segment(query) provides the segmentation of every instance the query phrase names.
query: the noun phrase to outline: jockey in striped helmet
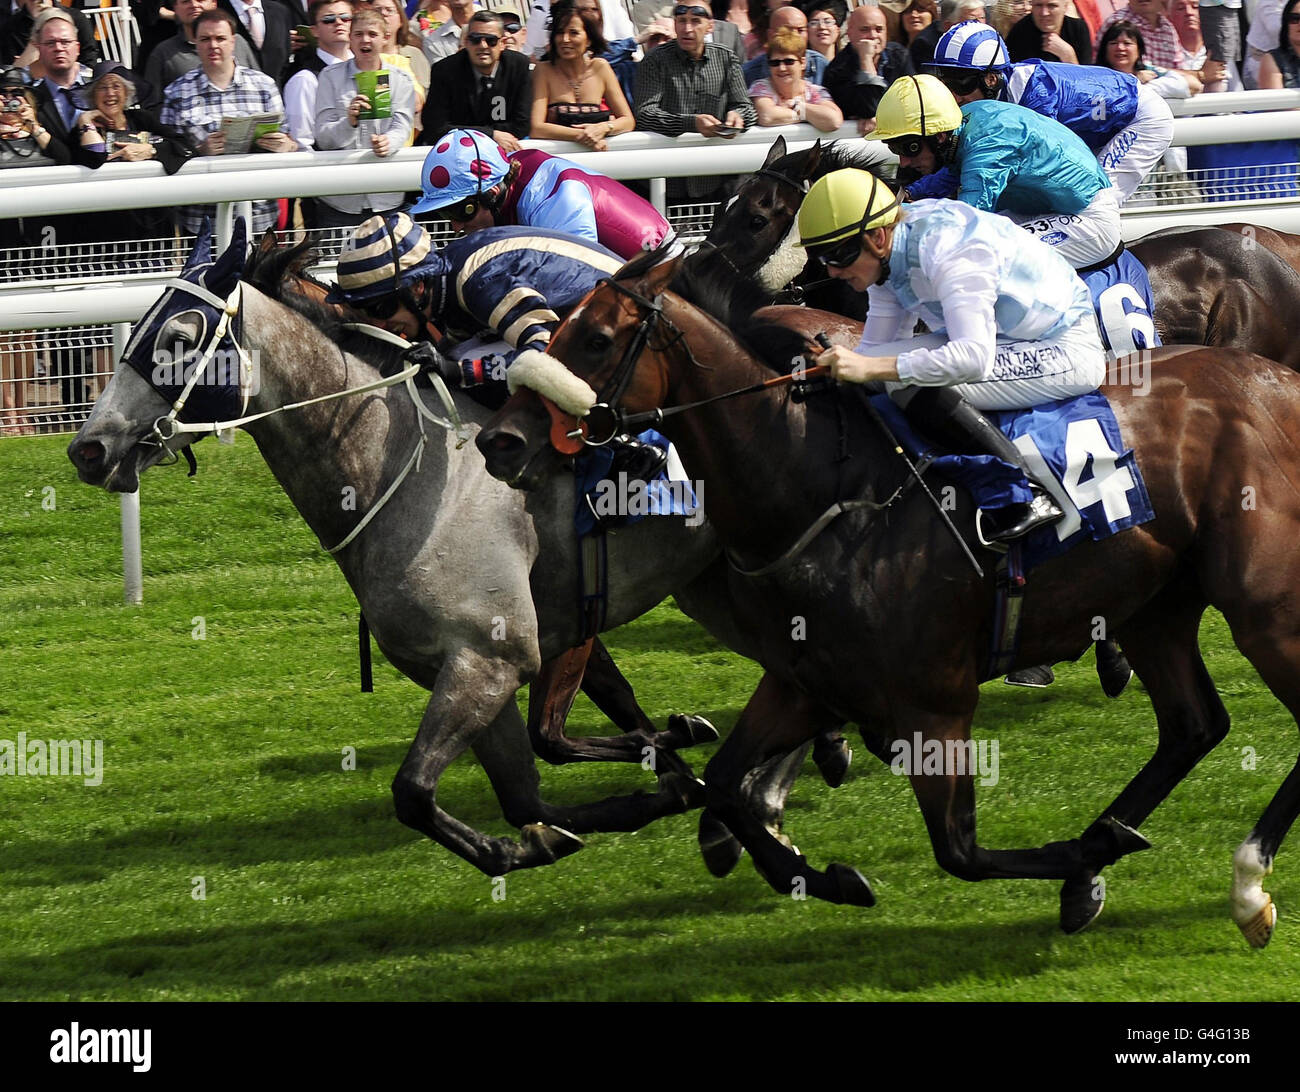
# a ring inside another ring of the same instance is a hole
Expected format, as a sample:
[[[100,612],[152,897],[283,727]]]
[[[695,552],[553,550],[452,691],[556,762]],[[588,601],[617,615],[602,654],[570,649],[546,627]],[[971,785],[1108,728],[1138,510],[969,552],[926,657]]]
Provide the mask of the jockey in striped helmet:
[[[377,325],[414,343],[403,359],[418,362],[452,386],[466,389],[487,386],[482,393],[488,402],[504,400],[509,369],[530,352],[544,354],[561,319],[603,279],[618,271],[623,260],[597,244],[554,231],[516,227],[489,228],[452,241],[436,252],[428,233],[404,212],[375,215],[357,227],[339,255],[335,286],[327,301],[347,305],[365,314]],[[615,454],[615,468],[643,480],[659,470],[664,454],[659,448],[629,440]],[[486,332],[505,342],[501,352],[457,361],[444,356],[433,344],[444,338],[445,346]]]
[[[954,25],[938,40],[930,70],[950,89],[959,105],[986,98],[1015,103],[1062,123],[1088,145],[1125,202],[1168,151],[1173,135],[1173,116],[1164,99],[1130,75],[1102,67],[1065,64],[1034,59],[1012,64],[1004,42],[994,28],[975,21]]]

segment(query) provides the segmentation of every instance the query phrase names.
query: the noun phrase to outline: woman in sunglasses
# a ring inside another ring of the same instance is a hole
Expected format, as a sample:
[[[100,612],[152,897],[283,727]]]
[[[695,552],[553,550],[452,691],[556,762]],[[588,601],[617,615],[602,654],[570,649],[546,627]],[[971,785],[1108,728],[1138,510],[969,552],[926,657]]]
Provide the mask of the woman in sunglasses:
[[[840,381],[881,384],[913,422],[958,452],[993,455],[1025,471],[1033,494],[1023,502],[982,515],[982,532],[988,541],[1008,541],[1061,518],[1061,509],[1035,484],[1021,453],[980,411],[1027,408],[1095,390],[1105,378],[1105,359],[1087,287],[1050,247],[1026,235],[1008,219],[953,201],[923,201],[901,208],[897,195],[872,174],[847,168],[824,176],[811,187],[797,217],[802,245],[835,277],[868,294],[869,313],[857,351],[835,346],[818,357]],[[917,339],[909,336],[920,318],[933,332]]]
[[[806,122],[825,132],[833,131],[843,124],[843,114],[824,87],[804,79],[803,75],[806,53],[805,41],[801,35],[790,29],[780,29],[769,38],[767,50],[769,77],[755,81],[747,91],[756,108],[760,127]]]

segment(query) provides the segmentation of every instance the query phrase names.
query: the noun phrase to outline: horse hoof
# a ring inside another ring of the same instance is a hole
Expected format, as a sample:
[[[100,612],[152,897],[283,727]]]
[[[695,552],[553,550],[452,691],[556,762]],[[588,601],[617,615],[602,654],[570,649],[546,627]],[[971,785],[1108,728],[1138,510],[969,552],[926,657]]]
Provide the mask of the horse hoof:
[[[1133,670],[1115,642],[1105,641],[1096,644],[1096,666],[1098,677],[1105,695],[1111,698],[1118,698],[1133,677]]]
[[[529,850],[539,854],[549,863],[553,863],[576,852],[584,847],[584,842],[573,834],[559,827],[543,823],[535,823],[524,826],[521,830],[521,839]]]
[[[1063,884],[1060,894],[1060,929],[1069,936],[1085,930],[1100,914],[1104,906],[1104,884],[1096,882],[1095,873],[1086,873],[1070,879]]]
[[[687,811],[703,807],[706,802],[707,789],[701,779],[673,772],[660,776],[659,781],[660,790],[674,794],[680,804],[680,811]]]
[[[847,741],[842,738],[826,744],[819,738],[814,745],[813,758],[826,785],[832,788],[838,788],[843,782],[851,763],[852,751]]]
[[[1004,681],[1009,685],[1033,688],[1044,688],[1051,685],[1055,680],[1054,670],[1048,665],[1039,665],[1032,667],[1018,670],[1006,675]]]
[[[834,863],[827,866],[826,874],[834,888],[836,893],[832,900],[838,904],[851,905],[867,908],[874,906],[876,899],[868,881],[858,870],[850,866]]]
[[[668,719],[668,730],[681,739],[677,746],[684,747],[716,742],[720,739],[720,735],[714,725],[704,717],[692,714],[672,714]]]
[[[701,816],[698,835],[700,848],[706,867],[713,876],[722,878],[734,869],[744,851],[743,847],[727,827],[706,810]]]
[[[1277,908],[1269,894],[1265,893],[1265,902],[1255,914],[1245,921],[1237,922],[1239,928],[1250,946],[1254,948],[1263,948],[1269,943],[1277,921]]]

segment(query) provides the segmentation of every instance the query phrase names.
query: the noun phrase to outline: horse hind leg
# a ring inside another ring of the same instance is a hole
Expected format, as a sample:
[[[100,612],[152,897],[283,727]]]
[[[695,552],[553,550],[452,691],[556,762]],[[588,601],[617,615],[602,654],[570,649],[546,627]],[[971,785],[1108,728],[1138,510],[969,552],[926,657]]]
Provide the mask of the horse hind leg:
[[[1148,691],[1157,718],[1158,738],[1155,754],[1085,832],[1083,839],[1123,841],[1132,850],[1144,848],[1145,842],[1135,831],[1194,766],[1227,735],[1230,720],[1198,650],[1198,632],[1205,599],[1189,585],[1181,582],[1168,588],[1121,629],[1122,644]],[[1067,934],[1081,931],[1102,911],[1104,887],[1095,882],[1099,869],[1088,867],[1066,881],[1061,892],[1060,925]]]
[[[1300,759],[1293,766],[1250,833],[1234,854],[1231,915],[1251,947],[1263,948],[1270,941],[1277,919],[1277,908],[1261,883],[1272,871],[1275,856],[1300,811]],[[1248,612],[1244,619],[1224,610],[1239,648],[1254,666],[1270,690],[1282,701],[1294,717],[1300,718],[1300,637],[1292,611]],[[1293,574],[1279,573],[1276,578],[1292,582],[1278,583],[1277,587],[1296,588]]]

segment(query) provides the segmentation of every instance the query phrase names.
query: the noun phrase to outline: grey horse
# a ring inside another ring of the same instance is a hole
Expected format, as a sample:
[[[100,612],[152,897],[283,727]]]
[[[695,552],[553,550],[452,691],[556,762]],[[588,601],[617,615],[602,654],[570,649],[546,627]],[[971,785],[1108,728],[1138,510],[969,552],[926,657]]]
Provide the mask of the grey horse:
[[[573,526],[574,488],[571,479],[527,496],[490,477],[475,446],[459,443],[454,432],[423,427],[407,387],[379,386],[382,367],[396,363],[397,352],[353,334],[338,342],[302,314],[243,282],[243,230],[214,264],[205,243],[195,248],[181,276],[137,326],[119,368],[67,450],[83,481],[113,491],[133,491],[143,472],[193,441],[164,421],[186,373],[158,376],[157,360],[182,360],[204,378],[181,396],[187,418],[209,421],[266,415],[244,424],[277,479],[324,546],[341,543],[376,505],[382,505],[359,535],[335,555],[387,660],[431,694],[416,737],[392,784],[398,818],[491,875],[553,862],[583,845],[570,831],[630,829],[701,803],[700,785],[672,752],[657,752],[658,791],[568,807],[546,804],[514,695],[549,661],[581,641],[578,611],[579,558]],[[608,535],[607,629],[632,620],[675,592],[684,610],[738,652],[747,649],[718,574],[720,548],[708,524],[653,517]],[[437,806],[439,778],[450,763],[471,746],[484,767],[508,821],[523,831],[519,840],[486,836]],[[805,748],[758,770],[751,790],[753,807],[775,829]],[[222,381],[209,363],[222,343],[256,363],[256,384]],[[490,413],[461,395],[454,403],[471,433]],[[412,460],[424,430],[430,435],[413,470],[385,505],[381,499]],[[275,410],[361,386],[377,388],[280,412]],[[221,318],[223,301],[231,328],[227,338]]]

